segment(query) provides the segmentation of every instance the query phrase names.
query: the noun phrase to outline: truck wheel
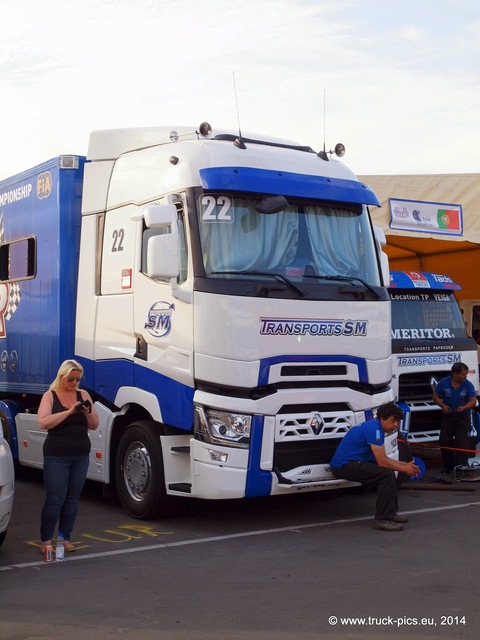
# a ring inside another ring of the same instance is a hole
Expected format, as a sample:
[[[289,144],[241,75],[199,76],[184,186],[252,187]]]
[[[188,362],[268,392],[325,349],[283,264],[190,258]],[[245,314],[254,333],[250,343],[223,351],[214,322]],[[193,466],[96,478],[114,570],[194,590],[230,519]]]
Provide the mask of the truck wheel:
[[[1,533],[0,534],[0,546],[2,545],[4,541],[7,534],[7,530],[6,530]]]
[[[118,495],[124,509],[131,517],[142,519],[151,519],[167,514],[169,503],[165,488],[164,472],[159,430],[150,422],[135,422],[127,429],[120,440],[115,461],[115,482]]]

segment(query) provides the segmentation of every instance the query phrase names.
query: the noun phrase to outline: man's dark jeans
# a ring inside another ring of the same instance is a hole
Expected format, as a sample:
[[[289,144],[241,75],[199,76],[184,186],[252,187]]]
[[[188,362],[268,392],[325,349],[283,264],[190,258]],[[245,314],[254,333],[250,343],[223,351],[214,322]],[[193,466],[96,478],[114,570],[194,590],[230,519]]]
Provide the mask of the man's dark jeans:
[[[393,520],[394,517],[398,510],[397,483],[405,481],[405,474],[399,474],[400,478],[398,480],[393,470],[379,466],[371,462],[353,461],[344,465],[340,468],[331,468],[333,475],[337,478],[358,482],[364,485],[376,486],[377,490],[377,498],[376,505],[375,520]]]
[[[442,454],[444,470],[448,473],[453,472],[454,468],[459,465],[468,465],[468,459],[475,454],[470,451],[460,451],[463,449],[469,449],[470,442],[468,434],[471,428],[471,417],[469,413],[461,413],[459,414],[452,413],[442,416],[439,444]]]

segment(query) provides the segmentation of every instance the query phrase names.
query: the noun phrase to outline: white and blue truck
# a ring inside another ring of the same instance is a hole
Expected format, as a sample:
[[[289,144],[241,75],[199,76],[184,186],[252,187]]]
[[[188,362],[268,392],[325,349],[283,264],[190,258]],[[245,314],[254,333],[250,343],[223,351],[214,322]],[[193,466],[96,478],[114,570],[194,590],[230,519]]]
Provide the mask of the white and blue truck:
[[[427,272],[409,271],[391,271],[389,291],[392,303],[392,337],[393,377],[392,384],[395,394],[395,400],[405,413],[401,428],[402,433],[411,444],[438,442],[442,412],[432,399],[432,391],[441,378],[450,375],[452,365],[457,362],[464,362],[469,368],[468,379],[473,383],[478,396],[478,367],[476,342],[467,332],[466,324],[455,293],[461,291],[461,286],[447,275]],[[472,415],[474,421],[473,428],[477,430],[478,415],[475,411]]]
[[[93,395],[101,426],[91,434],[92,448],[88,478],[115,486],[124,509],[134,518],[152,518],[165,514],[178,497],[228,499],[330,489],[347,486],[332,476],[328,463],[339,441],[351,426],[371,417],[376,407],[393,399],[387,259],[382,250],[384,234],[372,226],[368,206],[378,206],[377,196],[334,156],[281,139],[216,131],[205,122],[199,128],[146,128],[92,132],[87,156],[61,156],[0,182],[0,414],[3,428],[18,464],[41,468],[44,433],[37,427],[37,406],[62,361],[73,356],[84,366],[83,386]]]

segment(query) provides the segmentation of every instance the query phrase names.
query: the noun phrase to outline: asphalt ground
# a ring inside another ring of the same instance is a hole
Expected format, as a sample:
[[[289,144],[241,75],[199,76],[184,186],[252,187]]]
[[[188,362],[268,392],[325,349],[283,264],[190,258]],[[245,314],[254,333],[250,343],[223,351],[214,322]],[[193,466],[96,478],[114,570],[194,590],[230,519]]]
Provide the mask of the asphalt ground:
[[[424,482],[411,483],[399,493],[400,510],[411,517],[403,532],[389,533],[371,529],[375,492],[327,492],[255,500],[218,502],[187,501],[177,517],[146,522],[126,517],[114,496],[105,498],[99,485],[88,482],[82,497],[74,538],[78,550],[60,563],[44,563],[39,548],[38,531],[43,492],[40,471],[28,470],[17,478],[14,511],[6,540],[0,550],[0,638],[11,640],[35,639],[78,640],[88,639],[185,640],[270,640],[355,638],[478,639],[480,622],[478,568],[480,521],[480,482],[439,483],[439,451],[422,452],[427,466]]]

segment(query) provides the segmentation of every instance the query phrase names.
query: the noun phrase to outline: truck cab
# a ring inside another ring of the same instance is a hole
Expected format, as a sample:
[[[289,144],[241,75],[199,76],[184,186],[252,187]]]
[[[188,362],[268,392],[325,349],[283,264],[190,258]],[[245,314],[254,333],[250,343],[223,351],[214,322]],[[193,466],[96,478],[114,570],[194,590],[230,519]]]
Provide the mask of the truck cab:
[[[392,304],[392,326],[393,386],[396,401],[406,414],[401,429],[410,443],[436,442],[439,436],[441,416],[441,410],[432,400],[433,389],[440,379],[449,375],[453,364],[457,362],[464,362],[469,368],[468,378],[473,384],[478,393],[478,375],[477,344],[467,333],[463,316],[456,298],[456,293],[462,288],[447,275],[425,272],[401,271],[391,271],[389,292]]]
[[[0,410],[11,430],[13,449],[20,463],[41,468],[44,433],[37,426],[36,408],[63,358],[73,355],[84,367],[83,385],[91,394],[101,421],[98,429],[90,435],[92,445],[88,478],[115,486],[125,511],[135,518],[150,518],[165,514],[177,498],[228,499],[336,489],[346,485],[332,476],[329,462],[340,440],[351,427],[374,416],[375,408],[393,399],[387,262],[380,245],[386,239],[373,229],[368,208],[380,205],[375,193],[338,159],[285,139],[228,132],[203,123],[198,127],[157,127],[92,132],[87,157],[56,160],[0,183],[5,242],[0,260],[0,272],[5,300],[14,297],[15,307],[6,306],[0,377]],[[39,318],[33,336],[32,318]]]

